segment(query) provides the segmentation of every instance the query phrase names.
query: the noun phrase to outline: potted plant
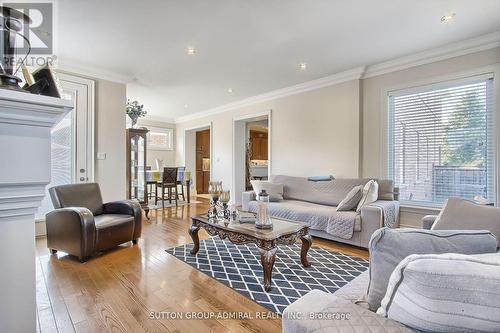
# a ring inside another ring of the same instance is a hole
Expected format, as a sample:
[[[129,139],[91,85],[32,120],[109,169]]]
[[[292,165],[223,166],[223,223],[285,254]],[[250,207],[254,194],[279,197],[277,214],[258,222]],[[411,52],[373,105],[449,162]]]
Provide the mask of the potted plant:
[[[147,112],[147,111],[144,110],[144,105],[139,103],[138,101],[133,101],[131,102],[129,98],[127,101],[126,108],[126,113],[130,118],[132,121],[132,127],[135,128],[137,123],[138,118],[146,116]]]

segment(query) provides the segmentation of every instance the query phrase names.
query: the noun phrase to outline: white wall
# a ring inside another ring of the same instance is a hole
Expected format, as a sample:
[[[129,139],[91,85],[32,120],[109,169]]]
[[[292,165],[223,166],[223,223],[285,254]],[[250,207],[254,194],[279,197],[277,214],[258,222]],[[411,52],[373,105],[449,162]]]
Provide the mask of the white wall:
[[[213,128],[212,157],[213,161],[212,180],[223,180],[224,187],[231,190],[233,181],[232,162],[233,118],[260,113],[272,110],[272,168],[271,173],[304,176],[333,174],[338,177],[357,177],[359,161],[359,80],[354,80],[336,85],[248,106],[219,114],[177,124],[177,152],[176,158],[178,166],[184,164],[184,130],[205,125],[212,122]]]
[[[185,140],[184,142],[187,147],[194,147],[193,149],[189,149],[187,152],[183,163],[179,161],[175,161],[179,165],[185,165],[187,171],[191,171],[191,173],[193,188],[191,193],[196,193],[196,149],[195,150],[196,144],[196,131],[195,130],[191,131],[185,131]]]
[[[273,110],[272,119],[272,174],[285,174],[293,176],[332,175],[341,178],[358,177],[359,149],[359,88],[358,79],[345,83],[289,97],[270,103]]]
[[[233,168],[234,166],[233,175],[233,187],[232,191],[231,196],[234,196],[232,202],[238,205],[241,204],[241,195],[236,195],[233,193],[241,193],[245,191],[246,185],[246,172],[247,150],[247,145],[249,134],[249,129],[248,124],[245,119],[239,121],[235,121],[233,130],[234,132],[234,136],[233,149],[234,159]]]
[[[95,160],[95,179],[100,185],[104,201],[120,200],[126,198],[126,135],[125,131],[126,117],[125,111],[126,95],[126,88],[125,84],[96,79],[96,83],[95,136],[95,152],[102,152],[106,153],[106,160]]]

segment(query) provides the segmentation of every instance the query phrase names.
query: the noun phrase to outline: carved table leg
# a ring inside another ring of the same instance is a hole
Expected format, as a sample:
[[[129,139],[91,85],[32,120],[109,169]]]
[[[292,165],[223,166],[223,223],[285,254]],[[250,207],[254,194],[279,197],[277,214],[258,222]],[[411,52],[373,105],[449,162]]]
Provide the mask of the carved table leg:
[[[311,266],[307,258],[307,255],[308,251],[312,244],[312,237],[308,234],[307,234],[301,237],[302,244],[301,251],[301,261],[304,267],[308,267]]]
[[[260,249],[259,247],[259,251],[261,255],[261,262],[263,267],[264,275],[264,287],[265,291],[271,291],[272,272],[275,260],[275,256],[276,254],[277,248],[275,248],[268,250]]]
[[[199,241],[198,232],[200,228],[199,224],[197,223],[193,223],[190,228],[189,231],[189,233],[193,241],[193,249],[189,252],[194,255],[199,251]]]

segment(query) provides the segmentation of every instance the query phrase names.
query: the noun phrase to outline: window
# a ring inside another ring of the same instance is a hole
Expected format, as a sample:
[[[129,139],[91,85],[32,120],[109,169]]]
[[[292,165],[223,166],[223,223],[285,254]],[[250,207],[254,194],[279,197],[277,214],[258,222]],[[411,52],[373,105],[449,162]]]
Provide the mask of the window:
[[[416,90],[390,93],[388,98],[389,112],[389,175],[400,189],[400,200],[408,204],[432,206],[440,206],[448,197],[453,196],[469,199],[479,196],[495,202],[495,164],[493,101],[493,77],[476,77],[465,81],[450,83],[444,85],[421,87]]]
[[[148,149],[155,150],[174,150],[173,143],[173,130],[169,128],[148,127],[149,130],[148,135]]]

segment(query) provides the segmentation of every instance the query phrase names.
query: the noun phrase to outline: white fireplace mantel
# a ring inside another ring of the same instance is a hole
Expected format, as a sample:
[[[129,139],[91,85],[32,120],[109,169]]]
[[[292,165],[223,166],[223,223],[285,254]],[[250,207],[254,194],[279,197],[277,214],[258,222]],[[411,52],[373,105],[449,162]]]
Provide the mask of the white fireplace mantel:
[[[0,88],[0,268],[0,294],[2,298],[0,305],[0,332],[34,332],[36,328],[35,251],[35,233],[34,216],[45,193],[45,187],[50,181],[51,128],[73,108],[73,101],[9,90]]]

